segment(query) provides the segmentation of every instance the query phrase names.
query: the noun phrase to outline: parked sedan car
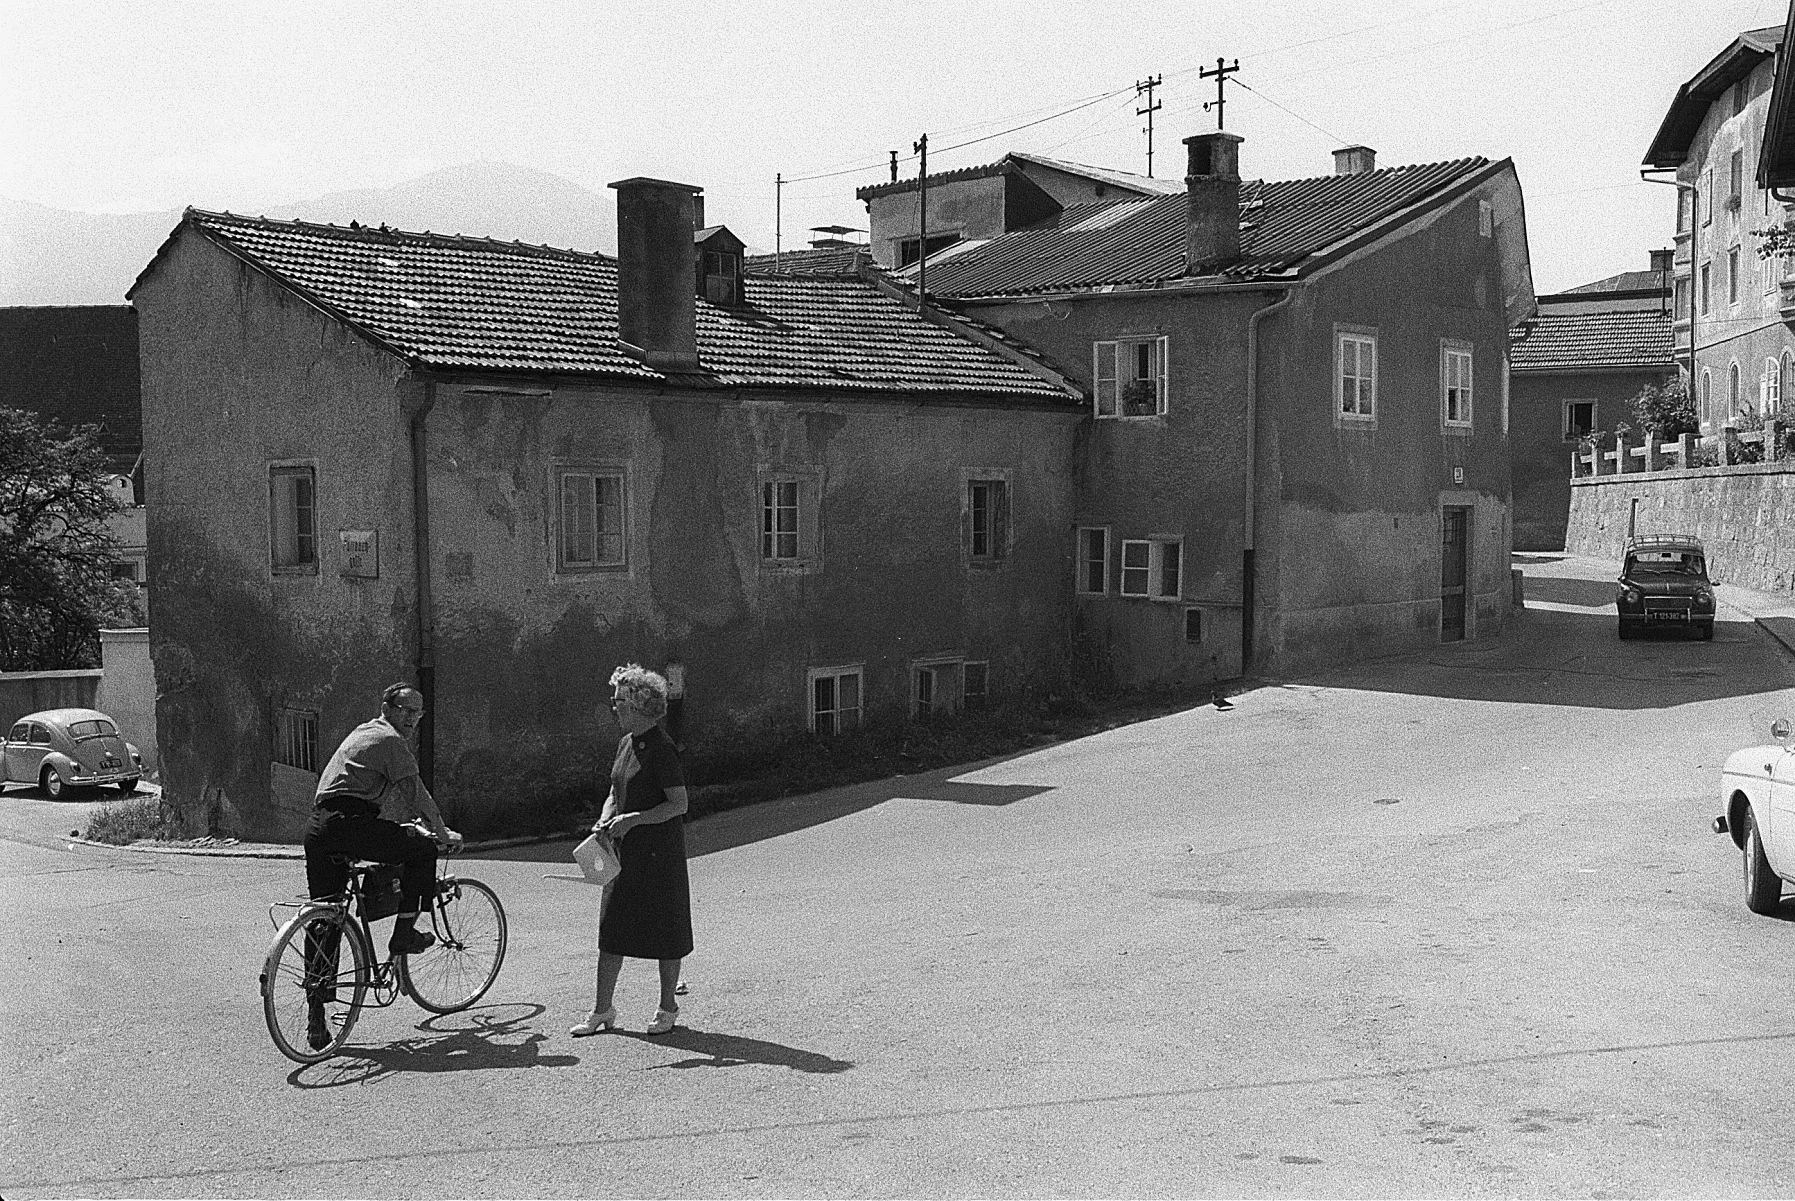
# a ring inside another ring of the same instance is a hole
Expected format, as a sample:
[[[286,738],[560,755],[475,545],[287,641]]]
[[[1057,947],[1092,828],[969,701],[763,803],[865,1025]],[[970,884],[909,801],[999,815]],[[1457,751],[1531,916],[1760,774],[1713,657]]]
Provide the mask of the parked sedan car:
[[[1721,793],[1722,813],[1713,820],[1716,833],[1728,833],[1742,852],[1746,906],[1760,915],[1777,912],[1783,878],[1795,878],[1795,750],[1790,746],[1791,722],[1780,718],[1769,728],[1773,742],[1734,752],[1724,763]]]
[[[1616,595],[1619,638],[1630,639],[1647,629],[1693,630],[1703,639],[1712,639],[1714,630],[1715,598],[1707,572],[1702,542],[1688,535],[1664,534],[1630,538],[1626,544]]]
[[[143,772],[139,748],[124,740],[111,718],[95,709],[67,708],[32,713],[16,722],[0,744],[0,786],[16,783],[38,785],[52,798],[61,798],[68,789],[116,784],[127,796],[135,791]]]

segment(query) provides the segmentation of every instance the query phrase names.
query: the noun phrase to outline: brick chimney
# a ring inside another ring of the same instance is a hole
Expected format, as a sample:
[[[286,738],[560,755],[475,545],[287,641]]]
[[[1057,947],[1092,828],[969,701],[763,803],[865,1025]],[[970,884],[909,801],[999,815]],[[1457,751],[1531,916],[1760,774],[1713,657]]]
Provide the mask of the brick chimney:
[[[695,328],[694,257],[697,186],[637,176],[608,185],[618,191],[618,307],[620,346],[628,353],[655,369],[690,370],[697,368]]]
[[[1674,249],[1666,248],[1650,251],[1649,270],[1653,272],[1670,272],[1673,268]]]
[[[1376,152],[1372,148],[1360,145],[1355,145],[1333,150],[1335,163],[1334,174],[1338,176],[1368,174],[1375,170]]]
[[[1241,137],[1221,130],[1183,139],[1188,149],[1186,251],[1186,275],[1202,275],[1207,267],[1235,260],[1239,256],[1240,186],[1238,154]]]

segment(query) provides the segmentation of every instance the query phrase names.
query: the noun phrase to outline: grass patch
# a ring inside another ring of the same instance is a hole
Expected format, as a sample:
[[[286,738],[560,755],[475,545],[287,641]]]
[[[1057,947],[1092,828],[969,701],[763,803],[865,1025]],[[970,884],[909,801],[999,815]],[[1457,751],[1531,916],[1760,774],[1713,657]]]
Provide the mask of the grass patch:
[[[93,841],[122,846],[139,840],[172,841],[184,838],[174,807],[158,796],[147,796],[108,804],[91,813],[84,837]]]

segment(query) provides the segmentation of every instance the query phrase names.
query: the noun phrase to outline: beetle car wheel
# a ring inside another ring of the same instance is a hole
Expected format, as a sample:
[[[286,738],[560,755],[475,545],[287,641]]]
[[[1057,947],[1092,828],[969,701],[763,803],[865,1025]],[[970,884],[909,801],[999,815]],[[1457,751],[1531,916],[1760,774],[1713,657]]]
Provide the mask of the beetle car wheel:
[[[1782,881],[1771,867],[1763,850],[1758,825],[1748,805],[1744,812],[1743,868],[1747,908],[1755,913],[1768,915],[1776,913],[1780,900]]]
[[[66,786],[57,772],[53,768],[47,767],[42,770],[40,782],[43,791],[52,799],[61,799],[66,791]]]

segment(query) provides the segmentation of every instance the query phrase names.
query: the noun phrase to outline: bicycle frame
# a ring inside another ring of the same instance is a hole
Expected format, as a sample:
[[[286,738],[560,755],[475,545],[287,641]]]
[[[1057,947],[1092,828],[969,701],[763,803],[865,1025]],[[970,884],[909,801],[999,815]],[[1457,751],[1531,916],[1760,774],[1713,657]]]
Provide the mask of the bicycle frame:
[[[376,959],[375,952],[376,943],[363,904],[365,878],[371,868],[350,868],[348,881],[343,892],[330,897],[275,902],[269,905],[269,919],[277,931],[284,925],[276,916],[276,909],[298,909],[298,917],[325,910],[336,910],[346,919],[344,928],[348,936],[360,938],[363,953],[362,960],[370,965],[367,987],[370,997],[363,1003],[385,1008],[395,1003],[401,990],[395,958],[389,951],[384,959]],[[339,949],[332,947],[327,954],[333,962],[332,975],[328,983],[330,989],[353,984],[341,978]],[[438,927],[438,939],[443,939],[437,904],[429,905],[433,929]],[[436,877],[439,888],[446,877],[440,860]],[[320,988],[327,983],[320,978]]]

